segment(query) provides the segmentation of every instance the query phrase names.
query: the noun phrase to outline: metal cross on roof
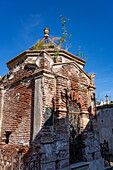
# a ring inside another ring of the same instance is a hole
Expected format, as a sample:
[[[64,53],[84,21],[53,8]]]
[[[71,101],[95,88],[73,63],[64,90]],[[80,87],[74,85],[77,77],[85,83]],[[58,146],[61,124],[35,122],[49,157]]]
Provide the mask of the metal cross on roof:
[[[105,97],[106,97],[106,101],[108,97],[107,93]]]

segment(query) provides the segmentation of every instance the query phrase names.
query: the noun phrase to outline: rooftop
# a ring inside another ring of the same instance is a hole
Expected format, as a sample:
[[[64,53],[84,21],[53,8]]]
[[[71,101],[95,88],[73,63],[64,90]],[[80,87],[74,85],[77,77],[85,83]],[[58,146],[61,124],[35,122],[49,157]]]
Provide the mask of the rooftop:
[[[31,50],[36,50],[43,49],[52,48],[61,49],[61,46],[57,46],[49,37],[49,33],[50,29],[49,28],[45,28],[44,31],[44,38],[38,41],[35,45],[28,49]]]
[[[27,58],[29,56],[39,56],[42,51],[46,51],[47,52],[52,56],[54,56],[56,51],[58,50],[58,54],[60,57],[60,55],[72,60],[73,61],[77,62],[77,63],[82,65],[84,68],[86,61],[72,54],[65,50],[63,50],[61,46],[55,44],[54,41],[52,41],[49,37],[49,30],[50,32],[49,28],[45,28],[44,31],[44,38],[38,41],[35,45],[31,47],[27,50],[21,53],[15,57],[11,59],[11,60],[6,63],[8,68],[10,69],[11,65],[12,67],[13,65],[21,60],[23,60]]]

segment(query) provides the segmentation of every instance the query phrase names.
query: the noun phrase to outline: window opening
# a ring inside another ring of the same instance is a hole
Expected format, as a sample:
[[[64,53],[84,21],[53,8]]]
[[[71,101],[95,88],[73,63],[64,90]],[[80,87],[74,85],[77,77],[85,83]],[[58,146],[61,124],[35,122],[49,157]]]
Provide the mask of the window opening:
[[[8,144],[9,142],[9,137],[11,133],[10,131],[6,131],[6,139],[5,143]]]

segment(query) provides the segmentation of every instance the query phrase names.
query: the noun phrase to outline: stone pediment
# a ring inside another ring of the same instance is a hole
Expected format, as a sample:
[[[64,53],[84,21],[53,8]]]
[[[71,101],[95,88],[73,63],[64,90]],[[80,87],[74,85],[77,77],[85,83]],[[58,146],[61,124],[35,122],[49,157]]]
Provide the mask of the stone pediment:
[[[37,58],[36,63],[36,64],[39,68],[44,69],[50,70],[54,62],[52,57],[50,56],[51,55],[46,52],[46,51],[42,51]]]
[[[61,72],[62,68],[65,69],[67,68],[65,67],[74,66],[76,69],[76,73],[80,73],[78,72],[82,73],[83,77],[85,77],[89,79],[90,81],[91,79],[91,77],[80,67],[77,63],[73,61],[74,62],[60,63],[54,63],[52,70],[54,72],[58,74],[62,74],[62,70]],[[68,69],[63,72],[70,71]]]

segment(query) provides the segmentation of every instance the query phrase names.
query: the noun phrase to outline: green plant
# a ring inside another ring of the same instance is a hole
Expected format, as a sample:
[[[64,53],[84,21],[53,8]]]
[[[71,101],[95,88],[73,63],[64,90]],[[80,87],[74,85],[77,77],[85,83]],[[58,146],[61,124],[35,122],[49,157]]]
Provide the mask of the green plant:
[[[62,37],[61,37],[55,41],[59,46],[63,47],[64,43],[66,42],[68,38],[71,38],[71,34],[68,36],[66,25],[66,22],[70,19],[66,19],[68,18],[61,16],[63,15],[60,15],[61,19],[62,29]]]
[[[55,49],[57,50],[54,52],[54,62],[56,62],[56,60],[59,56],[59,49]]]
[[[54,40],[58,46],[58,47],[55,52],[54,55],[54,59],[56,63],[56,60],[59,56],[59,49],[63,47],[64,43],[68,42],[67,41],[68,38],[71,38],[71,34],[68,36],[66,25],[66,22],[70,19],[66,19],[66,17],[64,17],[61,15],[60,15],[62,27],[62,37],[58,38],[55,38],[54,36]],[[67,45],[66,43],[65,47],[65,49],[67,49],[72,45]]]
[[[44,48],[43,43],[40,39],[33,47],[34,50],[43,49]]]
[[[59,55],[59,50],[57,48],[54,54],[54,56],[58,57]]]
[[[83,52],[81,52],[80,45],[78,51],[80,52],[76,55],[79,57],[86,60],[88,58],[83,56]]]

